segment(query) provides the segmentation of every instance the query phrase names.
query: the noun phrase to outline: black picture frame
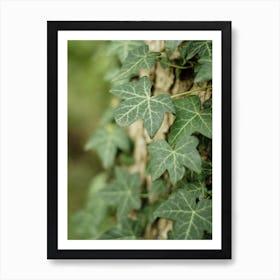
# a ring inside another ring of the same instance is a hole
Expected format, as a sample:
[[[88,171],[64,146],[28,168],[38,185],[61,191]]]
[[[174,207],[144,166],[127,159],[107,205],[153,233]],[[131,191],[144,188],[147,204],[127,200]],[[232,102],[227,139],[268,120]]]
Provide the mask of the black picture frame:
[[[142,21],[144,22],[124,21],[120,22],[112,21],[47,21],[47,107],[48,105],[47,114],[48,152],[47,161],[48,174],[47,193],[47,258],[50,259],[231,259],[231,21],[214,21],[158,22]],[[62,250],[58,249],[58,145],[58,72],[57,68],[58,64],[58,31],[61,30],[96,30],[103,31],[108,30],[112,31],[117,30],[192,30],[196,31],[205,30],[220,30],[222,34],[222,112],[222,178],[222,230],[221,234],[222,238],[222,246],[221,250],[84,250],[80,249],[76,250]]]

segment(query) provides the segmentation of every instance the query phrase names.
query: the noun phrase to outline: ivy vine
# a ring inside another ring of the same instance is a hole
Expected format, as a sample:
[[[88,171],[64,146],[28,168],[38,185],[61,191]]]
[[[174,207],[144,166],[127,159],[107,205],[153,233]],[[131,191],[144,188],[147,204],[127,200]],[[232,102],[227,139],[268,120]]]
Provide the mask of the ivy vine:
[[[105,172],[95,177],[90,187],[86,206],[74,219],[81,238],[92,239],[211,239],[212,227],[212,105],[212,41],[111,41],[108,47],[108,54],[118,56],[119,67],[109,74],[112,86],[110,92],[112,96],[112,104],[101,119],[99,127],[85,145],[86,150],[92,150],[98,154]],[[162,79],[167,86],[157,86]]]

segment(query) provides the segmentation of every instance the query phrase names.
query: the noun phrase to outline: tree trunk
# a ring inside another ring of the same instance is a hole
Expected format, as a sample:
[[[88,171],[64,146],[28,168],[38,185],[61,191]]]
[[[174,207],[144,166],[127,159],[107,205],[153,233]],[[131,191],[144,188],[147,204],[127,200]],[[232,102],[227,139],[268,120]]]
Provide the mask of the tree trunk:
[[[165,113],[164,120],[159,130],[152,141],[143,126],[143,121],[139,120],[129,126],[128,131],[130,136],[134,141],[135,144],[134,149],[134,164],[130,169],[131,172],[139,172],[142,182],[148,191],[152,188],[152,181],[150,176],[146,174],[147,160],[148,160],[147,145],[155,140],[163,139],[167,139],[167,135],[172,124],[175,118],[171,113]],[[158,62],[154,68],[150,71],[140,70],[140,77],[147,76],[153,81],[152,95],[156,95],[162,93],[170,94],[170,95],[189,90],[193,83],[193,79],[187,76],[182,80],[176,77],[176,69],[168,67],[164,68]],[[145,239],[167,239],[167,232],[172,229],[172,222],[164,218],[160,218],[152,225],[148,224],[146,228],[145,235]],[[164,41],[160,41],[146,41],[146,43],[149,47],[150,51],[159,52],[164,48]],[[169,181],[167,172],[164,177]],[[150,198],[147,203],[153,203]],[[176,56],[176,52],[172,55]]]

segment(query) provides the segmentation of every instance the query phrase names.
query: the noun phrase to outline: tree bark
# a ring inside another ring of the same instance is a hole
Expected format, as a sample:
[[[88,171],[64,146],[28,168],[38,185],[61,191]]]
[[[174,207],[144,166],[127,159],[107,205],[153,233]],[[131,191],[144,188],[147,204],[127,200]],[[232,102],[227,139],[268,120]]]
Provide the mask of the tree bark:
[[[147,145],[153,141],[163,139],[167,140],[167,135],[175,118],[171,113],[165,113],[163,123],[153,139],[150,139],[143,125],[143,121],[139,120],[129,126],[128,131],[130,136],[134,141],[134,165],[130,167],[130,172],[139,172],[142,182],[145,186],[148,192],[152,186],[152,181],[150,176],[146,174],[147,160],[148,160]],[[152,95],[155,95],[163,93],[172,95],[178,93],[188,91],[193,85],[193,80],[192,75],[185,75],[183,79],[176,74],[176,69],[169,67],[163,68],[158,61],[154,68],[150,71],[140,70],[140,77],[147,76],[153,81]],[[167,239],[167,232],[172,229],[172,221],[160,217],[153,225],[149,224],[147,225],[144,238],[149,239]],[[150,51],[159,52],[164,48],[164,41],[146,41],[146,43],[149,47]],[[198,94],[202,100],[204,99],[205,91]],[[172,57],[176,57],[179,53],[175,51]],[[169,180],[167,172],[164,176],[168,182]],[[147,203],[153,203],[152,199],[148,199]]]

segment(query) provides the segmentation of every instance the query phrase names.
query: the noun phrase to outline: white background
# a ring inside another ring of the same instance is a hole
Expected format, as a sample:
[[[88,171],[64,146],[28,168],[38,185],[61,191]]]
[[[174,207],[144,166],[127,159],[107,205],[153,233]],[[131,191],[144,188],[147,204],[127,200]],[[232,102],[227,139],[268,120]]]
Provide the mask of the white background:
[[[1,197],[0,280],[16,279],[167,279],[280,279],[279,212],[279,175],[280,171],[279,156],[279,48],[279,1],[144,1],[110,2],[106,0],[102,2],[84,1],[21,1],[0,1],[1,82],[1,105],[0,109],[1,119]],[[46,260],[46,56],[46,20],[232,20],[233,24],[233,121],[232,125],[233,133],[233,259],[216,261],[212,260],[121,261],[69,260],[51,261]]]

